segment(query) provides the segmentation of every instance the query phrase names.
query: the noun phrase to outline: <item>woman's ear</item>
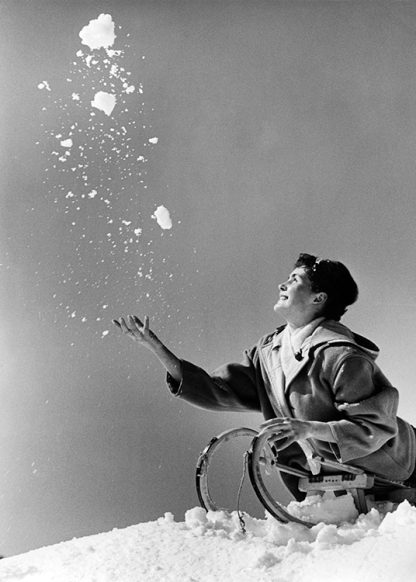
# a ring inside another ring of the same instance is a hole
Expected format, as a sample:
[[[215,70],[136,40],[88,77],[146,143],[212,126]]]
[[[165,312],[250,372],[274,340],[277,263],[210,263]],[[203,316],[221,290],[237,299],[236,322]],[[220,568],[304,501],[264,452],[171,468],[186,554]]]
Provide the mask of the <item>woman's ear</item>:
[[[321,292],[317,294],[313,301],[314,303],[321,304],[325,303],[325,302],[327,299],[327,295],[325,292]]]

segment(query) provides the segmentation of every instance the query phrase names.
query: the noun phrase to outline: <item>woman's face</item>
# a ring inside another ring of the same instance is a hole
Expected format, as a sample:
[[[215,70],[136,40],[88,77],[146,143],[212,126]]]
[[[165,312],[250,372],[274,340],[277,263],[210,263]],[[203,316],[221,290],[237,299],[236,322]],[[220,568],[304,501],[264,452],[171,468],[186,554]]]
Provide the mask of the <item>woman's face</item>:
[[[319,306],[321,293],[312,292],[311,284],[304,267],[297,267],[292,272],[287,280],[283,283],[279,285],[279,298],[274,307],[274,311],[279,313],[288,321],[296,322],[304,316],[313,313],[316,317],[316,311]]]

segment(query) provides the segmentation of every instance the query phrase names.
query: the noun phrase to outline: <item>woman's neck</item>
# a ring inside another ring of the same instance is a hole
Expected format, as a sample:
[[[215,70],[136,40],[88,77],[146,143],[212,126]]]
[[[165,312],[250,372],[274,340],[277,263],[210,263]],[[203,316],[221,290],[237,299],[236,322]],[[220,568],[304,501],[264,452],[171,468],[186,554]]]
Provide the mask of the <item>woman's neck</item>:
[[[308,317],[302,318],[300,318],[295,321],[287,321],[287,324],[290,330],[293,331],[298,330],[306,326],[312,322],[316,319],[320,318],[323,316],[316,315]]]

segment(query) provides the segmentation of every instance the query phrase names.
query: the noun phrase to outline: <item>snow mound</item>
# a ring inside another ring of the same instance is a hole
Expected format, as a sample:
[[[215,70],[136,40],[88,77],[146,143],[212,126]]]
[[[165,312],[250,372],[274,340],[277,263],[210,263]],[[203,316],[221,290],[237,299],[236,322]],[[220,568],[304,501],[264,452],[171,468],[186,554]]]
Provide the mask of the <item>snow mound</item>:
[[[293,501],[289,503],[288,508],[289,513],[294,516],[308,522],[315,523],[321,522],[328,523],[335,523],[339,524],[346,521],[353,521],[358,517],[358,513],[352,495],[348,494],[337,497],[332,491],[328,491],[321,495],[316,495],[308,496],[304,501],[300,502]]]
[[[155,521],[61,543],[2,560],[0,564],[0,579],[9,582],[130,582],[194,582],[198,581],[257,582],[403,582],[413,579],[416,563],[416,509],[404,501],[394,513],[383,516],[374,509],[366,515],[361,515],[353,523],[345,522],[339,525],[320,523],[310,529],[300,524],[281,524],[269,516],[263,520],[245,516],[246,533],[242,533],[237,513],[206,512],[199,507],[186,512],[184,522],[175,522],[173,514],[169,513]]]

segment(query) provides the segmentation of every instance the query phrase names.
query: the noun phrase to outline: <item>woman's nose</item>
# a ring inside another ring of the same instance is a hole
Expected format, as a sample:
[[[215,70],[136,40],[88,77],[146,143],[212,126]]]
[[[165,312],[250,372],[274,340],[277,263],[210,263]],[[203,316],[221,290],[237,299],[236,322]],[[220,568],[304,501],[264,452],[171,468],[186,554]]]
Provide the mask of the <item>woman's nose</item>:
[[[280,285],[279,283],[279,290],[281,291],[285,291],[286,289],[286,285],[285,283],[281,283]]]

